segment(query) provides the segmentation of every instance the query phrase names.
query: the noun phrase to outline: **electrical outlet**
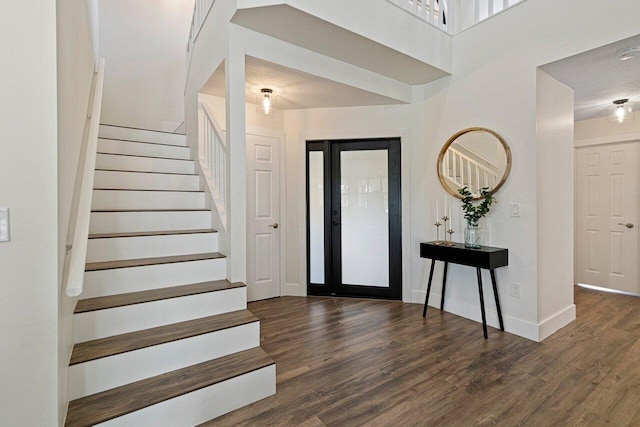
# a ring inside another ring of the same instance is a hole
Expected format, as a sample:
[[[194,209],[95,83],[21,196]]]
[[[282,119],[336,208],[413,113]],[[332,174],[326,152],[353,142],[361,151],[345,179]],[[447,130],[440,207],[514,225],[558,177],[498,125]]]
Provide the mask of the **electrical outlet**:
[[[520,298],[520,285],[515,283],[511,283],[510,286],[510,296],[514,298]]]
[[[10,242],[9,223],[9,208],[0,208],[0,242]]]

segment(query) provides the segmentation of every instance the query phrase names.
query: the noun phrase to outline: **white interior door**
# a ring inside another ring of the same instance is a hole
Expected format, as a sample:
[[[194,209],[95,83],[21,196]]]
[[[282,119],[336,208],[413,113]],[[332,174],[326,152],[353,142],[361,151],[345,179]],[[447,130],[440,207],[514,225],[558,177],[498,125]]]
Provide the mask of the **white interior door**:
[[[280,138],[275,137],[246,134],[247,146],[247,280],[248,300],[252,301],[280,296],[280,242],[281,238],[280,205]]]
[[[575,276],[578,283],[604,287],[634,293],[640,293],[638,282],[638,175],[638,143],[631,142],[580,148],[576,150],[576,191]]]

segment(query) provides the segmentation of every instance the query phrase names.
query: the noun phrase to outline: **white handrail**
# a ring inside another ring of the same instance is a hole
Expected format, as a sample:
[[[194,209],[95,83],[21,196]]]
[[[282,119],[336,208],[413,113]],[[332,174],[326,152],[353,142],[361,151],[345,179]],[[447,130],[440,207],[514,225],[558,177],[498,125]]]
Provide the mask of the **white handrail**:
[[[76,297],[82,294],[86,260],[91,209],[99,128],[101,109],[105,62],[102,58],[99,63],[98,70],[94,77],[92,104],[90,115],[87,119],[89,123],[89,129],[87,134],[84,164],[82,171],[82,178],[80,182],[77,215],[70,255],[70,259],[65,294],[70,297]]]
[[[198,146],[198,160],[204,175],[221,222],[223,230],[226,231],[227,227],[226,196],[227,180],[227,156],[228,152],[224,133],[215,118],[214,114],[206,103],[200,102],[200,108]]]
[[[498,180],[497,172],[467,155],[451,147],[445,152],[442,164],[442,175],[457,187],[468,186],[473,196],[478,196],[482,187],[494,188]]]

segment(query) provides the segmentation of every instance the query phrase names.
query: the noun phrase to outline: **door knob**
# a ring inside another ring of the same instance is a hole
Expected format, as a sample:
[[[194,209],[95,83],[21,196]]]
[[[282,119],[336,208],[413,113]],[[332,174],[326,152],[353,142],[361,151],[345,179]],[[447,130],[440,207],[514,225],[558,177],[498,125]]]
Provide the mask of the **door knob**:
[[[618,223],[618,225],[620,225],[624,226],[629,229],[630,229],[634,228],[634,224],[632,223],[625,223],[627,224],[622,223]]]
[[[274,224],[267,226],[275,229],[276,229],[280,226],[279,225],[278,223],[274,223]]]
[[[336,226],[341,224],[339,223],[341,222],[338,222],[334,220],[333,222],[332,220],[332,225]]]

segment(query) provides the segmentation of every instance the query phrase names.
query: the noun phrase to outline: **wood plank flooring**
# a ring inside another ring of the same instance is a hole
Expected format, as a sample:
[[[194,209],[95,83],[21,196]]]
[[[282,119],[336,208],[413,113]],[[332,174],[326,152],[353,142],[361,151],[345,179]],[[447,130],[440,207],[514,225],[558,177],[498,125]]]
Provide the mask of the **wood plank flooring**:
[[[131,351],[214,332],[259,321],[256,317],[247,310],[235,311],[151,328],[75,344],[69,364],[73,365]]]
[[[261,345],[277,364],[277,394],[204,424],[208,426],[358,426],[640,426],[640,298],[608,294],[576,288],[577,320],[540,344],[492,328],[488,340],[483,340],[481,324],[430,307],[426,321],[421,317],[422,306],[384,301],[311,297],[286,297],[252,303],[248,307],[261,321]]]
[[[226,256],[217,252],[212,253],[194,254],[159,257],[140,259],[132,259],[112,261],[87,263],[86,266],[85,271],[96,271],[112,269],[138,267],[162,264],[167,264],[184,262],[199,261],[223,258]]]
[[[232,283],[226,280],[220,280],[193,284],[147,290],[121,294],[110,295],[86,299],[78,301],[74,313],[81,313],[138,304],[205,293],[214,292],[232,289],[240,287],[247,287],[243,282]]]
[[[75,400],[70,402],[65,427],[81,427],[92,426],[131,412],[192,392],[265,367],[273,364],[273,360],[260,348],[254,348],[163,374]]]

